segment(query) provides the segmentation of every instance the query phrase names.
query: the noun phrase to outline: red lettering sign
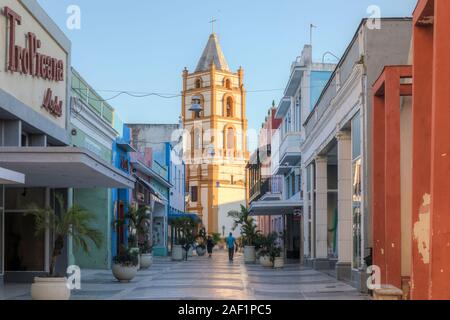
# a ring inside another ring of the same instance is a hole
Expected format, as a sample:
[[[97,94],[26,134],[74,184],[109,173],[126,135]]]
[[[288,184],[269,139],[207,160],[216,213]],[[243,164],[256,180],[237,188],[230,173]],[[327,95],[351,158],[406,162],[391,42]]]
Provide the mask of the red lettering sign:
[[[8,58],[7,69],[12,72],[17,72],[21,74],[29,75],[47,80],[59,82],[64,80],[64,61],[39,53],[37,49],[40,49],[42,44],[33,32],[27,32],[27,47],[23,48],[15,44],[16,36],[16,25],[21,25],[22,17],[6,6],[3,11],[8,21],[9,31]]]
[[[44,100],[42,106],[44,108],[51,114],[57,117],[61,117],[62,116],[62,112],[63,102],[59,100],[58,96],[53,97],[53,93],[51,89],[49,87],[46,92],[44,96]]]

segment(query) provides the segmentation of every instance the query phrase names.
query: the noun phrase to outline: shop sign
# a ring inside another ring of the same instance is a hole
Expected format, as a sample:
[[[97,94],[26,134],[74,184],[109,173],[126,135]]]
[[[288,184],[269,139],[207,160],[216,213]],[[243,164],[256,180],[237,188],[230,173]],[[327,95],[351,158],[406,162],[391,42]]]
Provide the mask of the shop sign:
[[[8,30],[7,35],[7,61],[6,65],[7,71],[44,80],[58,83],[64,81],[64,61],[42,53],[38,50],[42,47],[42,43],[33,32],[26,33],[26,47],[22,47],[16,43],[17,36],[15,27],[22,24],[22,17],[13,10],[7,6],[3,8],[3,13],[6,17]],[[44,98],[41,107],[55,117],[59,118],[62,116],[63,104],[62,100],[52,92],[51,87],[44,91]]]

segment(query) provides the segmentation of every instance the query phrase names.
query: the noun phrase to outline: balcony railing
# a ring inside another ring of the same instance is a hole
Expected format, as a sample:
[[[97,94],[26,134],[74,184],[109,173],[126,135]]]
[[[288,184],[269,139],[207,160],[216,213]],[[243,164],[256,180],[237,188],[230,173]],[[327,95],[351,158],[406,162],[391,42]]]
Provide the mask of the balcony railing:
[[[274,176],[265,178],[258,182],[250,188],[250,200],[255,201],[266,195],[279,195],[281,196],[283,192],[284,178],[283,176]]]

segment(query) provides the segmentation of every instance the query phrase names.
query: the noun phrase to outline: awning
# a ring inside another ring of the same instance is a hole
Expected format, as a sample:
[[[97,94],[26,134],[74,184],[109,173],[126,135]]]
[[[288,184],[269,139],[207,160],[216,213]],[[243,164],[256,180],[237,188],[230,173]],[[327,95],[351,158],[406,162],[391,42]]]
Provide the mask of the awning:
[[[15,185],[24,184],[25,180],[25,176],[21,173],[2,168],[0,166],[0,185],[4,185],[9,184]]]
[[[182,218],[186,217],[190,218],[194,221],[200,221],[200,219],[198,216],[198,215],[191,213],[183,213],[175,212],[171,211],[169,214],[169,222],[173,220],[178,218]]]
[[[136,180],[140,183],[146,188],[150,191],[150,193],[157,197],[160,201],[166,202],[168,201],[167,198],[154,188],[152,187],[150,183],[135,175]]]
[[[303,205],[303,201],[276,200],[274,201],[264,201],[260,200],[252,203],[250,207],[250,215],[255,216],[259,216],[282,215],[293,215],[300,210],[302,210]]]
[[[19,172],[25,175],[25,187],[73,188],[121,188],[134,189],[135,179],[126,173],[104,161],[92,153],[85,149],[69,147],[0,147],[0,167]]]
[[[168,188],[172,188],[173,186],[171,183],[161,176],[151,168],[145,165],[138,160],[134,159],[132,157],[130,162],[132,163],[136,170],[138,170],[156,180],[164,186]]]

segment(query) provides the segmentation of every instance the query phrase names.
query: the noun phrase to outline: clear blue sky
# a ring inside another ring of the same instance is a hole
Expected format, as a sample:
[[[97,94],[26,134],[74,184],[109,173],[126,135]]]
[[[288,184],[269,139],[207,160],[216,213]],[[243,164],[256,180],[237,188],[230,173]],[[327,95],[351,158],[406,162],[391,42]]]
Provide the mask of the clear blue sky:
[[[233,71],[242,66],[245,71],[247,90],[283,89],[287,83],[291,62],[299,55],[304,44],[309,43],[309,23],[319,26],[314,32],[314,58],[320,61],[324,52],[331,51],[340,57],[354,34],[361,19],[368,16],[366,12],[369,5],[379,5],[383,17],[400,17],[411,16],[417,0],[270,0],[229,0],[225,1],[209,0],[94,0],[40,0],[38,1],[72,41],[72,64],[96,90],[119,90],[179,94],[182,88],[181,74],[184,67],[194,70],[211,31],[209,21],[213,15],[218,20],[216,28],[226,58]],[[140,98],[121,97],[110,102],[125,122],[177,123],[180,112],[181,99],[164,99],[156,97]],[[282,98],[282,90],[247,94],[247,109],[250,128],[259,128],[272,101]],[[73,3],[81,8],[82,18],[81,30],[68,30],[66,26],[66,8]],[[110,98],[114,93],[98,91],[105,98]]]

